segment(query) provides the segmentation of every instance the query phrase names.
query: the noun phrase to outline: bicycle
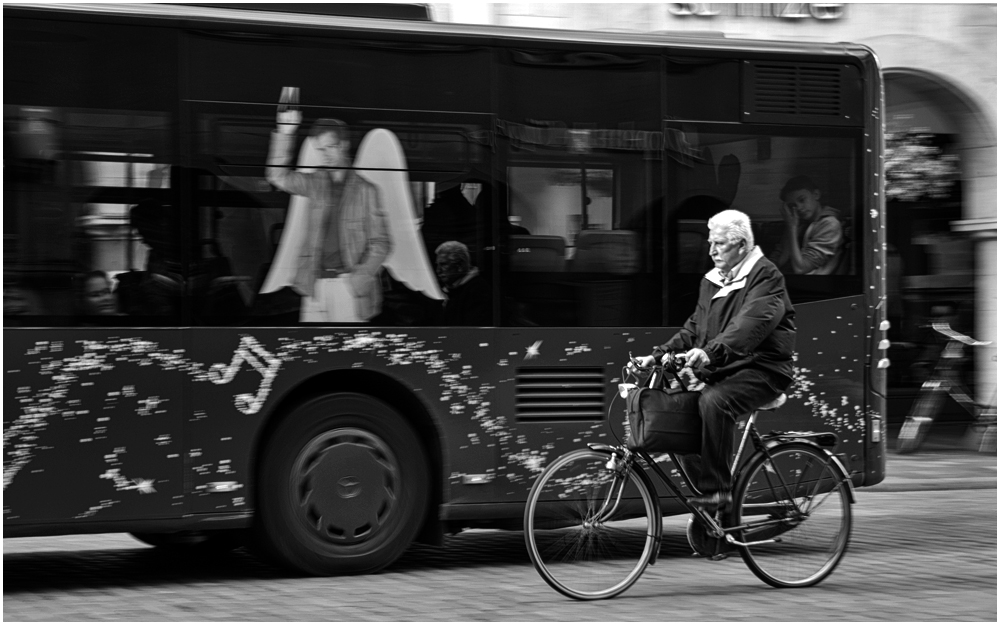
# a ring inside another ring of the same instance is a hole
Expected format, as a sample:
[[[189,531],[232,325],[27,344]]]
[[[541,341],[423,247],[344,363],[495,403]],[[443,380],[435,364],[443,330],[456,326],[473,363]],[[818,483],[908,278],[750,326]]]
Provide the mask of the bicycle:
[[[755,423],[760,412],[777,410],[786,400],[785,394],[749,414],[732,466],[735,486],[732,506],[713,514],[692,505],[682,490],[643,448],[591,443],[586,448],[569,452],[554,460],[537,478],[529,494],[524,515],[525,542],[533,565],[546,582],[563,595],[580,600],[609,599],[632,587],[648,566],[656,563],[662,538],[660,501],[647,470],[651,470],[692,515],[687,527],[688,542],[697,554],[721,559],[718,547],[735,547],[750,570],[762,581],[777,588],[807,587],[821,582],[837,567],[847,548],[852,524],[853,486],[843,465],[829,449],[838,443],[834,432],[775,432],[759,435]],[[663,384],[663,365],[624,370],[618,394],[626,396],[633,377],[639,386]],[[668,454],[693,495],[700,495],[676,454]],[[748,446],[754,450],[745,461],[740,461]],[[644,384],[638,374],[651,373]]]
[[[975,447],[981,452],[995,451],[996,431],[996,390],[990,402],[985,404],[975,401],[962,378],[961,370],[965,357],[965,348],[989,345],[990,341],[978,341],[951,329],[948,323],[936,322],[931,324],[931,328],[948,340],[941,353],[929,378],[923,382],[920,392],[904,422],[897,438],[897,453],[906,454],[916,452],[923,443],[947,396],[951,397],[974,418],[969,431],[970,446]]]

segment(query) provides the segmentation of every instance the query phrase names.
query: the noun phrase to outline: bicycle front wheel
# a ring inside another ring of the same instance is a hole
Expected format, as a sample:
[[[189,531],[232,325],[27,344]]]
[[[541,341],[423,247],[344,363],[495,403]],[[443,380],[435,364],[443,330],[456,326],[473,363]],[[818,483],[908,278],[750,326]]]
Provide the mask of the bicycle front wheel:
[[[739,480],[731,519],[737,540],[747,545],[739,548],[745,563],[758,578],[772,586],[784,588],[813,586],[823,580],[834,570],[846,551],[852,524],[850,491],[840,471],[821,450],[803,443],[788,443],[770,449],[770,458],[761,453],[751,460]]]
[[[659,542],[658,504],[651,493],[649,484],[636,465],[608,468],[610,454],[589,449],[571,452],[558,458],[537,478],[527,501],[524,520],[526,546],[537,571],[556,591],[575,599],[588,600],[614,597],[633,585],[649,563]]]

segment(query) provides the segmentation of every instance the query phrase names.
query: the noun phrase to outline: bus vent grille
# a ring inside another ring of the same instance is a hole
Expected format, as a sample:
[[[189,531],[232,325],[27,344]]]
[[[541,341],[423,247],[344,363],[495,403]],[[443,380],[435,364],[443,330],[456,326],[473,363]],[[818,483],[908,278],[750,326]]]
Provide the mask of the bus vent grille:
[[[602,367],[527,367],[516,370],[516,419],[524,421],[561,420],[602,420],[605,415],[605,398],[608,386]]]
[[[824,115],[838,116],[841,110],[840,75],[838,67],[813,67],[757,65],[756,70],[755,110],[761,113]]]
[[[744,87],[744,116],[745,121],[839,125],[856,125],[862,122],[858,107],[861,91],[860,77],[854,68],[843,65],[780,63],[755,62],[747,64]]]

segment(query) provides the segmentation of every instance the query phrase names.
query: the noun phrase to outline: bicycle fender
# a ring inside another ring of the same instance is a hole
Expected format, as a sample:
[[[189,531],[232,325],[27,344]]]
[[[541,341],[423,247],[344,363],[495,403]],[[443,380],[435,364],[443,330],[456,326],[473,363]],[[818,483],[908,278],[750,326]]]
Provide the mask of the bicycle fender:
[[[846,470],[839,458],[828,450],[824,449],[829,456],[834,466],[840,473],[840,480],[847,483],[849,494],[849,503],[853,505],[856,501],[854,485],[850,479]]]
[[[839,442],[839,438],[835,433],[831,432],[795,431],[772,431],[761,437],[768,448],[786,442],[801,442],[824,448],[835,448]]]

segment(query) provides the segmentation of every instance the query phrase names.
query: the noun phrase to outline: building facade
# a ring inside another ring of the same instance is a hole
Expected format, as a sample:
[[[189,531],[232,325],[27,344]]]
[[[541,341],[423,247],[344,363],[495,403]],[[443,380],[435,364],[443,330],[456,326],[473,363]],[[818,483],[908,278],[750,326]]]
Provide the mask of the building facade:
[[[888,283],[894,362],[890,385],[890,418],[902,419],[925,372],[907,365],[927,353],[930,340],[925,326],[930,318],[947,317],[955,329],[994,343],[976,352],[976,392],[982,402],[990,399],[996,390],[997,268],[997,4],[713,3],[454,3],[431,4],[436,21],[557,29],[627,32],[713,31],[732,38],[859,43],[868,46],[878,55],[885,79],[887,155],[905,159],[899,165],[910,172],[919,167],[933,179],[921,188],[898,189],[887,171],[889,264]],[[917,147],[925,161],[907,162],[906,147]]]

